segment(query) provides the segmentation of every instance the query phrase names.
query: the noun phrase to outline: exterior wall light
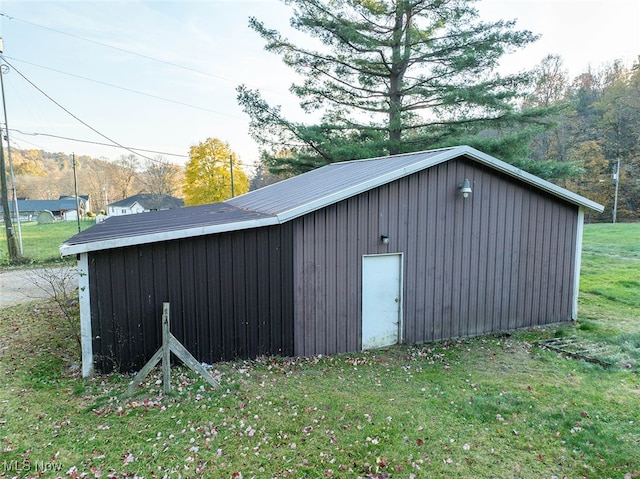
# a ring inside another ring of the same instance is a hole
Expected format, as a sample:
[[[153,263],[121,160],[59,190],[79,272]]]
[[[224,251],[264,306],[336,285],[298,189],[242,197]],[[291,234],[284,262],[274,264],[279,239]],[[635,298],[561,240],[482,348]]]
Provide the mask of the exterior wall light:
[[[471,185],[469,179],[465,179],[463,183],[459,185],[459,189],[462,195],[465,199],[469,197],[469,196],[472,192]]]
[[[380,241],[384,244],[389,244],[390,239],[389,238],[389,237],[385,235],[381,235],[380,237]]]

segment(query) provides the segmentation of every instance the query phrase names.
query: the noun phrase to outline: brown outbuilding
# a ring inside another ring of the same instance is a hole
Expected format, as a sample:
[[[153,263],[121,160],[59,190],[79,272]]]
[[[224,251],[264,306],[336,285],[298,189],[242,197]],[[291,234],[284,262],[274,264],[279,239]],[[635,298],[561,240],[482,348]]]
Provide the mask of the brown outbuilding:
[[[497,332],[576,319],[584,210],[603,211],[602,206],[467,146],[332,164],[221,203],[111,218],[76,235],[60,246],[62,255],[79,255],[83,372],[139,369],[157,350],[161,342],[162,302],[170,302],[172,334],[200,361],[205,363],[264,355],[303,356],[340,353],[387,346],[401,342],[414,343]]]

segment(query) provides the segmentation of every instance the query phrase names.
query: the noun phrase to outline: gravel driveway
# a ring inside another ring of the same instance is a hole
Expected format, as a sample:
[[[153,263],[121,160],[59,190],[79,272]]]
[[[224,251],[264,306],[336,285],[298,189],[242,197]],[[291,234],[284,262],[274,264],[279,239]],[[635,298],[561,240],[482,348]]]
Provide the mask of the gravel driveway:
[[[49,266],[51,267],[25,269],[5,270],[0,271],[0,309],[7,307],[40,299],[49,298],[53,297],[53,293],[54,283],[58,288],[64,281],[64,287],[70,291],[77,288],[77,273],[74,267],[68,266]]]

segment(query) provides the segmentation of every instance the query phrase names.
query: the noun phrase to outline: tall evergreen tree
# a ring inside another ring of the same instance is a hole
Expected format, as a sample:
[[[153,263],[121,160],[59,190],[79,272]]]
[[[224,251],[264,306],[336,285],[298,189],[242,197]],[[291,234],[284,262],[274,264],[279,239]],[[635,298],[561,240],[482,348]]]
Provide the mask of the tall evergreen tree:
[[[302,76],[303,82],[291,86],[291,92],[298,97],[303,111],[320,113],[320,122],[314,125],[288,121],[279,108],[269,105],[258,92],[243,86],[238,87],[238,101],[250,117],[251,134],[262,145],[264,159],[273,172],[294,174],[332,162],[413,151],[464,142],[478,144],[477,132],[491,130],[492,134],[483,147],[487,152],[507,157],[522,154],[522,134],[499,140],[501,131],[519,122],[536,124],[540,117],[539,109],[517,110],[516,101],[531,78],[529,72],[502,76],[496,73],[498,62],[503,55],[533,42],[537,37],[528,31],[515,31],[513,21],[482,22],[472,4],[475,0],[284,0],[293,7],[292,27],[320,41],[323,45],[318,51],[293,43],[255,18],[250,18],[250,26],[266,40],[266,49],[282,56],[284,62]]]

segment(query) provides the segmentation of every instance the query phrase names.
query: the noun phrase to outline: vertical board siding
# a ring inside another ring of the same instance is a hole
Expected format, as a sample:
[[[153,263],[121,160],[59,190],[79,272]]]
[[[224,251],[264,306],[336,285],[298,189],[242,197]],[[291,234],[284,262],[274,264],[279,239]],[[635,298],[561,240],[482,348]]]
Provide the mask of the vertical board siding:
[[[119,296],[111,297],[111,306],[110,315],[106,317],[111,327],[111,333],[110,342],[108,346],[114,353],[116,357],[131,357],[131,352],[129,347],[131,344],[129,332],[131,321],[120,322],[118,318],[130,318],[126,309],[126,296]],[[123,257],[114,252],[110,255],[112,271],[110,286],[113,287],[117,285],[117,282],[122,281],[122,286],[126,289],[126,273],[124,265],[125,262]],[[133,279],[128,278],[130,283]]]
[[[104,372],[114,370],[131,371],[139,369],[160,346],[162,303],[168,301],[171,305],[171,331],[199,361],[210,363],[222,360],[253,357],[265,354],[289,356],[293,354],[293,309],[290,305],[293,301],[292,263],[288,255],[282,255],[282,251],[291,251],[291,227],[280,226],[95,252],[89,254],[90,289],[93,294],[91,305],[94,356],[96,369]]]
[[[359,255],[360,249],[358,235],[358,228],[359,210],[357,201],[347,201],[348,217],[347,229],[340,234],[339,238],[346,238],[347,261],[344,266],[347,270],[347,276],[345,280],[339,284],[339,290],[347,292],[347,309],[342,314],[346,323],[345,351],[355,351],[360,348],[358,317],[354,319],[353,313],[361,310],[361,286],[362,269],[359,262],[352,259]],[[294,275],[297,273],[295,265],[298,253],[296,250],[294,258]],[[304,300],[304,297],[296,297],[295,300],[296,305],[300,300]],[[340,249],[345,248],[342,242],[336,246]],[[301,318],[296,318],[297,323]]]
[[[361,348],[361,261],[364,254],[404,253],[403,339],[410,343],[473,335],[570,320],[577,208],[492,169],[462,158],[447,162],[356,196],[292,221],[294,233],[293,275],[296,285],[294,297],[296,339],[295,354],[304,356],[357,350]],[[472,193],[465,201],[457,187],[466,177],[472,182]],[[390,243],[384,246],[379,239],[382,234],[390,236]]]
[[[343,286],[350,283],[350,272],[347,266],[348,248],[338,248],[338,235],[342,235],[347,229],[349,218],[348,203],[343,202],[336,205],[336,218],[334,244],[335,252],[336,256],[335,261],[336,274],[338,279],[333,286],[333,291],[335,295],[335,306],[332,313],[335,317],[335,329],[336,339],[334,352],[343,351],[347,351],[348,323],[348,319],[346,315],[350,301],[350,297],[354,296],[351,291],[342,289]]]
[[[405,268],[405,296],[415,298],[415,302],[412,309],[415,315],[424,316],[426,308],[426,295],[420,295],[416,294],[420,284],[424,284],[426,273],[426,261],[414,262],[416,261],[406,261]],[[419,175],[413,175],[408,178],[408,183],[407,187],[408,197],[403,198],[408,206],[407,217],[407,221],[401,226],[407,229],[409,224],[417,224],[416,235],[422,238],[427,238],[426,222],[422,222],[418,221],[420,215],[425,213],[419,211],[418,206],[419,194],[426,194],[426,189],[420,189],[419,179]],[[411,317],[406,315],[403,337],[420,337],[424,335],[424,321],[417,322]],[[419,241],[416,245],[416,255],[420,257],[426,257],[427,253],[426,246],[426,241]],[[405,239],[404,250],[407,243]]]
[[[333,354],[337,352],[338,332],[337,306],[339,293],[335,282],[327,284],[327,288],[328,294],[336,298],[336,300],[326,304],[325,316],[330,317],[336,317],[336,321],[326,322],[326,332],[325,334],[326,342],[325,346],[326,354]],[[325,265],[325,269],[331,269],[336,270],[336,275],[341,275],[343,271],[338,271],[339,265],[338,265],[336,245],[337,235],[337,220],[338,216],[337,211],[334,213],[330,211],[337,208],[334,204],[326,209],[330,212],[327,215],[327,237],[328,241],[325,243],[326,253],[326,257],[332,259]]]

